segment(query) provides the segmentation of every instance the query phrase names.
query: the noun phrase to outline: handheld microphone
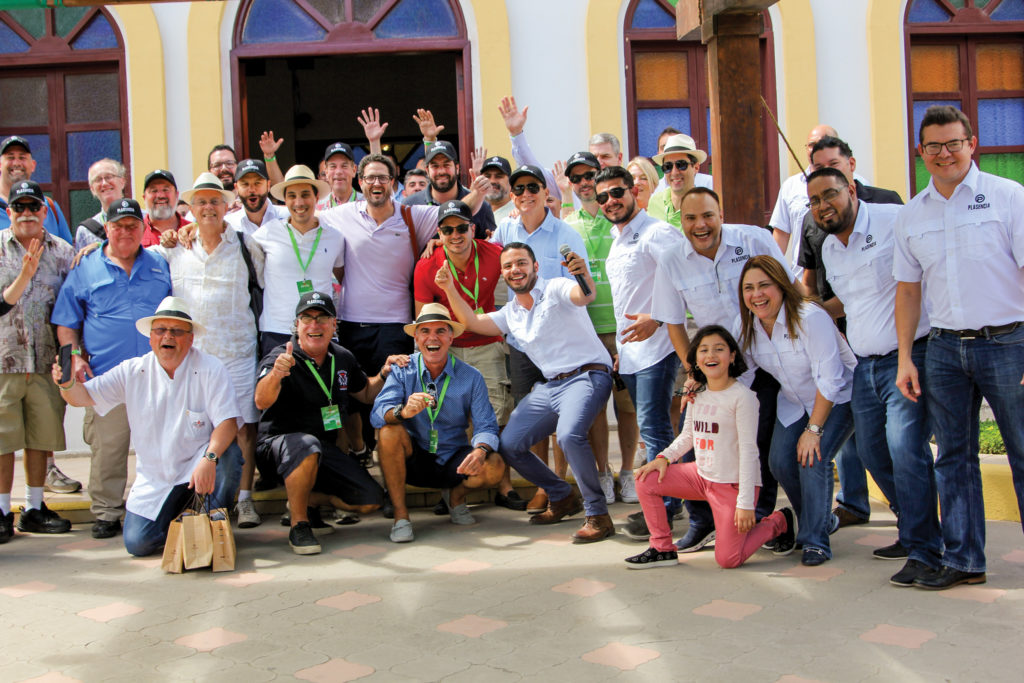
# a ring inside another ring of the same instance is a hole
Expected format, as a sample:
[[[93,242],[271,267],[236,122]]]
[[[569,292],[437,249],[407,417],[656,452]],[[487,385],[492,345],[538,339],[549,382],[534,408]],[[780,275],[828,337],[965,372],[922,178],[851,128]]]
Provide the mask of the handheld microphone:
[[[583,275],[575,275],[576,280],[581,289],[584,296],[588,296],[591,294],[591,290]],[[563,244],[559,247],[559,251],[563,259],[567,260],[569,255],[572,251],[571,247],[567,244]]]

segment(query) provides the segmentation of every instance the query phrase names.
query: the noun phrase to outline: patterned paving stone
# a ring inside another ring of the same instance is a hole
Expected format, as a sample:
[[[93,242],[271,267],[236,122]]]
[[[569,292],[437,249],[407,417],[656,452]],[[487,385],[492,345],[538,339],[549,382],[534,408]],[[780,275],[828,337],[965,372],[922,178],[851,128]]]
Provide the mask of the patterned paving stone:
[[[575,578],[568,582],[556,585],[551,588],[552,591],[585,597],[592,597],[615,587],[614,583],[598,581],[585,578]]]
[[[111,620],[139,613],[143,611],[142,607],[121,602],[110,603],[110,604],[82,611],[77,613],[80,616],[100,622],[107,622]]]
[[[433,570],[441,572],[462,575],[484,570],[490,568],[492,565],[488,563],[470,559],[462,558],[449,562],[434,566]]]
[[[358,679],[374,673],[375,668],[342,659],[333,659],[322,664],[297,671],[294,674],[296,678],[317,683],[341,683]]]
[[[216,579],[218,583],[234,587],[244,587],[272,580],[275,575],[265,572],[254,571],[248,572],[235,573]]]
[[[86,539],[62,544],[57,546],[57,549],[67,551],[92,550],[112,546],[112,542],[108,540],[90,539]]]
[[[899,538],[895,535],[886,535],[873,533],[862,536],[855,541],[856,544],[874,548],[883,547],[895,543]]]
[[[317,600],[315,604],[345,611],[353,610],[359,607],[382,601],[380,596],[364,594],[353,591],[348,591],[341,594]]]
[[[610,667],[615,667],[624,671],[636,669],[640,665],[659,657],[660,653],[656,650],[632,646],[619,642],[613,642],[582,655],[582,660]]]
[[[994,588],[989,588],[978,586],[961,585],[947,590],[937,592],[940,597],[949,599],[973,601],[983,603],[992,603],[1006,595],[1006,590]]]
[[[741,603],[722,600],[713,600],[709,603],[691,611],[699,615],[728,619],[734,621],[739,621],[762,610],[762,606],[746,603]]]
[[[783,576],[808,579],[822,582],[829,581],[834,578],[843,574],[845,571],[827,562],[826,564],[815,567],[810,567],[802,565],[798,565],[786,571],[782,572]]]
[[[382,545],[360,543],[355,545],[333,550],[332,554],[353,559],[359,559],[384,554],[389,549]]]
[[[1020,563],[1024,563],[1024,550],[1017,549],[1003,555],[1002,559],[1009,562]]]
[[[509,624],[507,622],[473,615],[465,615],[467,616],[448,622],[437,625],[437,630],[467,636],[467,637],[478,638],[485,634],[504,628]]]
[[[56,589],[57,585],[39,581],[33,581],[25,583],[0,588],[0,594],[15,598],[20,598],[39,593]]]
[[[937,634],[929,630],[908,628],[887,624],[880,624],[873,629],[860,635],[860,639],[870,642],[897,646],[910,649],[920,648],[926,642],[935,638]]]
[[[214,628],[206,631],[181,637],[175,640],[175,644],[195,649],[202,652],[208,652],[227,645],[242,641],[249,637],[245,634],[233,632],[220,628]]]
[[[59,672],[50,672],[46,674],[28,679],[24,679],[21,683],[81,683],[80,679],[67,676]]]

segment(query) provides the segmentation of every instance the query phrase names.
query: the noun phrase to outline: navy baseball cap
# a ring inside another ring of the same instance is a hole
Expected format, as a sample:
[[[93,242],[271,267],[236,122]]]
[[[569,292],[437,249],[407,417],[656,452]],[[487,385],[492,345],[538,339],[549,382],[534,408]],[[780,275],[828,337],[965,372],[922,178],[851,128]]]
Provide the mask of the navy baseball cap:
[[[445,219],[452,216],[460,216],[468,221],[472,221],[473,215],[472,211],[468,205],[459,200],[450,200],[440,206],[438,212],[438,226]]]
[[[19,136],[14,135],[5,138],[0,144],[0,154],[4,154],[11,145],[18,145],[23,147],[27,153],[31,154],[31,149],[27,140]]]
[[[266,167],[265,163],[261,160],[249,158],[245,159],[238,163],[235,174],[235,182],[239,181],[242,177],[250,173],[255,173],[264,179],[269,180],[269,176]]]
[[[321,309],[332,317],[336,317],[336,310],[331,296],[316,291],[306,293],[301,296],[295,311],[295,315],[298,316],[304,312],[311,309]]]
[[[599,162],[595,155],[587,151],[574,153],[566,163],[565,168],[567,175],[574,165],[583,164],[598,170],[602,169]]]
[[[486,159],[481,167],[481,173],[486,170],[493,168],[501,171],[506,175],[511,175],[511,166],[508,160],[500,156],[493,156]]]
[[[510,184],[514,185],[518,178],[525,176],[530,176],[538,179],[541,185],[546,188],[546,182],[543,170],[537,166],[533,165],[521,165],[510,174]]]
[[[27,180],[15,183],[9,194],[8,201],[9,204],[13,203],[18,200],[27,198],[35,200],[41,203],[45,203],[45,197],[39,185],[33,181]]]
[[[144,183],[144,191],[153,180],[161,179],[168,182],[177,189],[176,181],[172,173],[169,171],[161,169],[157,169],[152,171],[145,176]]]
[[[450,142],[444,141],[434,141],[427,151],[425,157],[425,162],[428,163],[435,157],[442,154],[457,163],[458,159],[457,153],[454,146]]]
[[[352,149],[348,144],[341,142],[335,142],[327,147],[324,154],[323,161],[327,161],[332,156],[336,154],[341,154],[354,161],[354,155]]]
[[[115,222],[123,218],[128,217],[134,218],[142,222],[144,219],[142,210],[138,202],[133,199],[127,198],[114,203],[107,211],[107,222]]]

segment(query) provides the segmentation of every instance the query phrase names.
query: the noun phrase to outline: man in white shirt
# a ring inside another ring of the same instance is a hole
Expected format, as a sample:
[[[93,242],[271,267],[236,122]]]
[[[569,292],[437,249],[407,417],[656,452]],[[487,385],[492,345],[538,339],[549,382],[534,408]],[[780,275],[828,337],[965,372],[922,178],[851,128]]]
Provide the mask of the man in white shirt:
[[[170,522],[179,514],[193,494],[210,495],[210,508],[228,507],[236,489],[241,467],[241,454],[234,442],[240,414],[230,377],[222,364],[215,358],[192,347],[195,333],[203,329],[192,319],[184,300],[169,296],[160,303],[155,314],[136,321],[138,333],[149,337],[151,351],[143,356],[131,358],[83,384],[74,379],[61,386],[61,368],[54,363],[52,374],[65,400],[72,406],[93,406],[98,415],[104,415],[117,406],[125,403],[136,448],[136,476],[127,500],[124,527],[125,546],[130,555],[143,556],[158,552],[164,544]]]
[[[514,202],[512,202],[510,181],[511,167],[509,161],[500,156],[492,156],[485,159],[480,169],[480,174],[487,178],[491,190],[484,195],[484,199],[490,205],[496,224],[499,224],[510,215],[515,208]]]
[[[848,342],[859,360],[854,372],[851,406],[857,437],[857,453],[897,515],[899,539],[895,544],[873,551],[876,558],[897,560],[908,557],[905,567],[889,580],[896,586],[910,586],[920,573],[939,567],[943,543],[938,520],[932,455],[929,443],[930,431],[924,402],[911,402],[896,388],[897,340],[894,314],[897,283],[892,276],[894,240],[893,223],[900,205],[862,202],[857,199],[857,188],[842,170],[825,167],[810,174],[807,184],[811,215],[817,227],[828,235],[821,246],[821,261],[831,287],[846,314]],[[927,315],[922,313],[916,329],[912,354],[916,365],[923,366],[929,325]]]
[[[572,536],[575,543],[590,543],[611,537],[615,531],[600,484],[594,454],[586,436],[596,414],[608,401],[612,387],[611,358],[595,332],[585,307],[594,297],[595,287],[584,258],[572,252],[565,258],[571,276],[582,277],[588,292],[568,278],[538,279],[539,265],[530,246],[520,242],[505,244],[501,256],[502,276],[515,295],[501,311],[477,315],[457,292],[447,267],[439,268],[436,283],[445,290],[456,317],[472,332],[489,336],[505,334],[536,364],[544,379],[517,405],[500,437],[500,453],[521,475],[545,490],[550,501],[547,510],[530,518],[530,524],[552,524],[585,509],[586,523]],[[554,432],[584,496],[583,505],[566,482],[528,449]]]
[[[257,159],[245,159],[238,163],[235,172],[235,190],[242,205],[242,210],[229,212],[224,219],[232,229],[250,235],[265,224],[276,219],[285,221],[290,217],[286,207],[273,204],[269,199],[269,174],[264,162]]]
[[[935,105],[927,110],[921,122],[918,150],[931,177],[930,184],[899,212],[895,226],[896,242],[893,271],[897,284],[895,312],[899,354],[897,383],[905,397],[916,401],[924,390],[938,445],[935,472],[945,547],[941,569],[915,578],[914,586],[933,590],[985,582],[985,520],[978,455],[978,423],[981,398],[985,398],[993,412],[1006,448],[1020,510],[1024,510],[1024,424],[1019,417],[1024,400],[1024,228],[1024,188],[1018,183],[980,171],[971,159],[978,143],[965,114],[950,105]],[[921,381],[912,355],[923,297],[931,327],[926,353],[926,381]]]

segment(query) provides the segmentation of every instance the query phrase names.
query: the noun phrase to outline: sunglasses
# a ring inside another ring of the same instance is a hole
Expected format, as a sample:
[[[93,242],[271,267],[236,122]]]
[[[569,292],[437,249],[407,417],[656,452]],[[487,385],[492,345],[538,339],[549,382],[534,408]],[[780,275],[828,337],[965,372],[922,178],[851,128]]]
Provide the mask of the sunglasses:
[[[445,236],[450,236],[456,231],[460,234],[466,234],[471,228],[471,223],[460,223],[462,224],[443,226],[439,227],[439,232]]]
[[[595,198],[599,205],[603,205],[608,201],[609,196],[616,199],[620,199],[627,193],[627,188],[621,187],[615,187],[603,192],[598,193]]]
[[[28,203],[16,202],[9,205],[11,209],[14,213],[20,213],[29,212],[33,213],[37,212],[42,208],[42,204],[35,202]]]
[[[589,181],[593,180],[596,176],[596,171],[589,171],[582,174],[574,174],[569,176],[569,179],[572,184],[577,184],[584,180]]]
[[[179,338],[191,333],[191,330],[188,330],[180,328],[156,327],[152,327],[150,333],[158,337],[162,337],[169,332],[173,338]]]
[[[692,164],[692,162],[685,160],[678,160],[676,161],[667,161],[662,164],[662,169],[665,174],[671,173],[674,168],[685,172]]]
[[[519,184],[511,188],[511,192],[516,196],[521,196],[525,191],[529,191],[530,193],[535,195],[539,193],[541,189],[541,184],[533,182],[531,183],[523,184]]]

